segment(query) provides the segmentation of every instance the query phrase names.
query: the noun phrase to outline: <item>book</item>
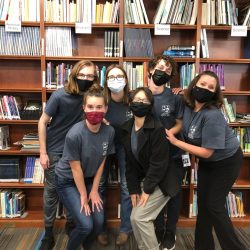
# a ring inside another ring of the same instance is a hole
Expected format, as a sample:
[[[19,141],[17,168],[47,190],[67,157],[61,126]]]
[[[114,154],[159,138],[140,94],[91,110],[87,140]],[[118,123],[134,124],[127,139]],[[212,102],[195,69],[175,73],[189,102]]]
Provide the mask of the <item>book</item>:
[[[10,158],[2,157],[4,158],[0,158],[0,182],[19,182],[20,178],[20,174],[19,159],[17,158]]]

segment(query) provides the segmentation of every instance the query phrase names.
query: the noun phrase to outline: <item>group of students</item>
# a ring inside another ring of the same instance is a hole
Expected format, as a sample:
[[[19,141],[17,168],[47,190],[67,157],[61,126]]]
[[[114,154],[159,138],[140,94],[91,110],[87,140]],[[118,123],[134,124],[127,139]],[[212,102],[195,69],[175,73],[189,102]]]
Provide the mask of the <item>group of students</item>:
[[[107,68],[103,91],[98,82],[98,78],[95,65],[89,61],[81,61],[76,63],[64,88],[54,92],[49,99],[39,122],[40,160],[45,172],[44,211],[45,234],[39,249],[52,249],[54,245],[53,228],[59,197],[67,211],[66,231],[69,236],[67,250],[78,249],[81,245],[86,250],[90,249],[95,237],[103,245],[108,245],[108,237],[105,226],[104,204],[107,175],[111,160],[110,156],[114,154],[117,159],[121,180],[121,225],[116,241],[117,246],[125,244],[132,231],[141,250],[175,249],[176,229],[181,207],[181,186],[183,175],[183,162],[185,166],[190,153],[199,159],[197,194],[198,213],[195,234],[195,250],[211,250],[215,248],[212,232],[213,227],[223,250],[244,250],[246,249],[236,236],[233,226],[225,208],[226,197],[239,173],[243,157],[237,138],[229,127],[220,110],[223,100],[217,75],[209,71],[205,71],[194,78],[185,92],[183,98],[166,86],[176,72],[176,64],[171,57],[160,55],[150,60],[148,66],[148,88],[141,87],[129,92],[127,75],[122,67],[114,64]],[[167,222],[164,218],[165,210],[167,214]]]

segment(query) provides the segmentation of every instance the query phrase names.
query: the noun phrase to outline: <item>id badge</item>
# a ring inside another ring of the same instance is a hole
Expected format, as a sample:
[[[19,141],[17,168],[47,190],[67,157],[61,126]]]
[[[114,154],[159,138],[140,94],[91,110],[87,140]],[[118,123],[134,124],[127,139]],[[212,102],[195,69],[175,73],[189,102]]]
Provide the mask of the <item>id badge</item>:
[[[191,163],[189,153],[184,153],[186,154],[182,154],[182,157],[183,167],[187,167],[191,166]]]

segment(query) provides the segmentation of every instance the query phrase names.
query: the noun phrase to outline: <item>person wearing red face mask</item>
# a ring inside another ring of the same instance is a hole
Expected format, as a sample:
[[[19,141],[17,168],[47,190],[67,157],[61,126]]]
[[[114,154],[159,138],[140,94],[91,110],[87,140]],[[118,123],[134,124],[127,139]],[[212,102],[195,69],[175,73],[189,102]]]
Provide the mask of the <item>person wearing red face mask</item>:
[[[62,155],[65,138],[66,134],[73,125],[82,120],[83,113],[82,108],[83,95],[92,84],[100,82],[97,76],[96,67],[93,62],[87,60],[83,60],[76,63],[73,68],[69,77],[69,79],[65,84],[64,88],[61,88],[53,92],[48,101],[41,117],[40,118],[38,126],[40,149],[40,162],[44,170],[45,179],[44,196],[44,215],[45,235],[38,250],[48,250],[52,249],[54,245],[53,226],[55,220],[58,201],[58,197],[55,186],[55,167]],[[66,232],[68,235],[74,226],[70,214],[67,213],[67,221],[65,227]]]
[[[239,174],[240,168],[243,162],[243,157],[239,142],[236,136],[228,125],[220,109],[223,104],[223,100],[218,77],[216,74],[210,71],[204,71],[193,79],[185,93],[185,108],[183,118],[183,134],[186,142],[180,140],[175,137],[172,131],[166,130],[168,140],[177,147],[196,156],[199,160],[198,174],[197,195],[198,214],[197,217],[195,235],[195,250],[211,250],[215,249],[214,241],[212,231],[214,230],[220,243],[221,249],[246,250],[247,248],[241,243],[236,234],[225,206],[226,198]]]
[[[102,175],[106,157],[114,152],[114,146],[113,142],[114,136],[114,129],[110,126],[103,124],[102,121],[107,110],[107,104],[104,98],[100,85],[92,85],[89,90],[85,93],[83,109],[85,114],[86,119],[74,125],[69,131],[66,136],[63,154],[56,167],[55,172],[55,176],[56,188],[60,199],[73,218],[74,222],[76,226],[71,233],[68,242],[67,249],[77,249],[82,244],[85,250],[89,249],[96,235],[100,234],[104,220],[103,203],[98,191],[100,179]]]

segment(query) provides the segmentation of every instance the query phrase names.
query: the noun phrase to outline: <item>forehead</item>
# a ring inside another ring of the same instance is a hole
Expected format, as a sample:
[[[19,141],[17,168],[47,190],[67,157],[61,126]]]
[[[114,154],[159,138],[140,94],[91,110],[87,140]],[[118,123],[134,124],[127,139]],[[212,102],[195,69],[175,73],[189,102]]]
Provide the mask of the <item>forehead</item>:
[[[157,63],[156,67],[157,66],[162,66],[167,67],[171,67],[171,66],[170,62],[166,61],[162,59]]]
[[[112,75],[116,76],[117,75],[123,75],[123,71],[121,69],[117,68],[114,68],[110,70],[108,74],[109,76]]]
[[[104,97],[88,96],[87,95],[86,101],[86,105],[93,105],[97,106],[100,105],[104,105]]]
[[[143,99],[147,98],[147,97],[144,91],[140,91],[134,96],[134,100],[136,98],[140,99],[138,98]]]
[[[198,83],[202,83],[200,82],[205,83],[210,85],[214,85],[212,86],[216,87],[216,79],[214,77],[207,75],[202,75],[199,80]]]
[[[84,74],[94,74],[94,67],[92,66],[84,66],[84,67],[80,69],[79,73]]]

